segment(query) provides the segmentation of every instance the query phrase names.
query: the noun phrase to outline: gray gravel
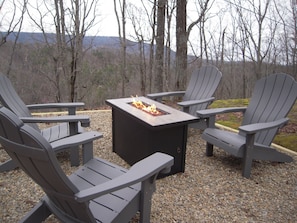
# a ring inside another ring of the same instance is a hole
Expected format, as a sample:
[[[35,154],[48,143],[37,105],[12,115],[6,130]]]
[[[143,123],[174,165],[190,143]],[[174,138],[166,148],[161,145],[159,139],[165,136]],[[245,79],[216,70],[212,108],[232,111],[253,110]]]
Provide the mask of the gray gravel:
[[[254,162],[250,180],[241,176],[240,160],[229,155],[215,148],[215,155],[209,158],[204,155],[204,142],[200,137],[200,132],[196,130],[189,130],[185,172],[164,178],[157,181],[157,189],[153,196],[151,222],[190,222],[264,222],[297,222],[297,174],[296,155],[293,155],[294,162],[288,163]],[[0,222],[16,222],[30,210],[38,200],[42,197],[43,193],[36,184],[29,179],[20,169],[0,174]],[[111,111],[99,111],[97,112],[87,113],[91,118],[91,129],[103,132],[104,138],[95,141],[95,155],[124,166],[128,167],[125,162],[112,152]],[[74,171],[75,167],[69,167],[68,154],[62,153],[58,157],[66,173]],[[0,162],[6,161],[7,157],[4,151],[0,148]],[[58,222],[55,218],[51,217],[45,222]]]

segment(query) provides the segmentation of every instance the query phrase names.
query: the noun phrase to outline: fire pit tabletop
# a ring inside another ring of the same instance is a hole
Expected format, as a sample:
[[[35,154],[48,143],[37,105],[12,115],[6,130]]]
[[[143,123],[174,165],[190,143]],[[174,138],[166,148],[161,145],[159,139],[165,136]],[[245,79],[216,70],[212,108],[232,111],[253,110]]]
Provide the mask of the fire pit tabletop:
[[[170,125],[174,125],[184,123],[188,123],[197,122],[198,118],[189,114],[173,108],[153,100],[145,97],[137,97],[137,100],[149,105],[155,105],[157,109],[158,109],[166,113],[161,115],[155,116],[144,111],[131,105],[134,98],[131,97],[127,98],[109,99],[105,102],[113,108],[116,108],[140,120],[144,123],[151,127],[160,127]]]

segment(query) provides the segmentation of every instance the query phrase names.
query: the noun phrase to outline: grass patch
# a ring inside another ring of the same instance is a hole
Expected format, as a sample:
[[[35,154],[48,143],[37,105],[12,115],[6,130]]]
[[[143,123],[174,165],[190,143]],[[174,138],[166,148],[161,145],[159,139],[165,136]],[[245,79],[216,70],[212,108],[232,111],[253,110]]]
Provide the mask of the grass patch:
[[[289,120],[290,119],[288,124],[279,131],[273,142],[274,143],[282,146],[286,148],[294,151],[297,152],[297,103],[295,103],[295,104],[288,115]],[[237,130],[241,123],[242,119],[242,115],[239,113],[230,113],[228,114],[218,115],[217,119],[217,123]],[[227,100],[217,100],[210,105],[210,108],[233,107],[236,107],[247,106],[250,100],[246,99],[229,99]]]

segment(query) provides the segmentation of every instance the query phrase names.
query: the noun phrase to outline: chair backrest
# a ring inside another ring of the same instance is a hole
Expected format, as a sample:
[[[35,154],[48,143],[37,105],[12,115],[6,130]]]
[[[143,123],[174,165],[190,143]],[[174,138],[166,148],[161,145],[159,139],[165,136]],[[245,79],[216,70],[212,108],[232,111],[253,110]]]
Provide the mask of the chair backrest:
[[[198,69],[195,69],[192,73],[183,99],[184,101],[191,100],[195,100],[211,98],[214,94],[220,82],[222,77],[222,73],[215,66],[209,65],[205,65]],[[203,103],[195,106],[191,106],[190,109],[189,113],[195,116],[196,116],[196,111],[199,110],[206,109],[209,104],[210,103]]]
[[[87,203],[79,203],[75,201],[74,194],[78,192],[77,187],[70,181],[61,168],[56,158],[56,156],[49,143],[43,138],[41,134],[29,126],[24,124],[17,116],[5,107],[0,107],[0,142],[10,156],[23,170],[30,177],[42,188],[49,198],[49,199],[54,205],[62,210],[69,215],[84,222],[94,222],[93,215],[91,214]]]
[[[278,73],[263,78],[257,81],[255,85],[252,97],[243,118],[242,125],[257,123],[263,123],[280,119],[285,118],[295,103],[297,96],[297,83],[292,76],[282,73]],[[255,141],[261,144],[269,146],[272,142],[279,128],[269,130],[258,133],[257,132]]]
[[[1,73],[0,74],[0,101],[2,105],[8,108],[19,117],[30,117],[32,116],[30,111],[27,107],[26,105],[16,92],[11,82],[7,76]],[[29,125],[35,129],[39,131],[40,131],[37,124],[35,123],[30,123]]]

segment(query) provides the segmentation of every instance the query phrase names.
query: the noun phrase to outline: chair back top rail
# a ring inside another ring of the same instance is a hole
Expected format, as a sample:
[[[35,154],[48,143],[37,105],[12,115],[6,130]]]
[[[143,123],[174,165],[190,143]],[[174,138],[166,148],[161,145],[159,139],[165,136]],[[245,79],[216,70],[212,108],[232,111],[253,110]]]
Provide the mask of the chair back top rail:
[[[196,69],[193,71],[184,96],[182,101],[185,101],[203,99],[211,98],[214,94],[220,82],[222,77],[222,73],[215,66],[209,65],[205,65],[200,68]],[[195,106],[191,106],[190,108],[190,112],[189,113],[193,115],[196,115],[196,111],[199,110],[206,109],[209,103],[203,103]]]
[[[282,73],[274,74],[267,77],[261,79],[256,82],[252,96],[249,104],[244,114],[244,118],[241,125],[251,124],[256,123],[263,123],[277,120],[283,118],[287,116],[292,107],[295,103],[297,96],[297,82],[289,75]],[[263,131],[256,135],[256,142],[269,146],[273,140],[279,128],[274,128],[274,129]]]

